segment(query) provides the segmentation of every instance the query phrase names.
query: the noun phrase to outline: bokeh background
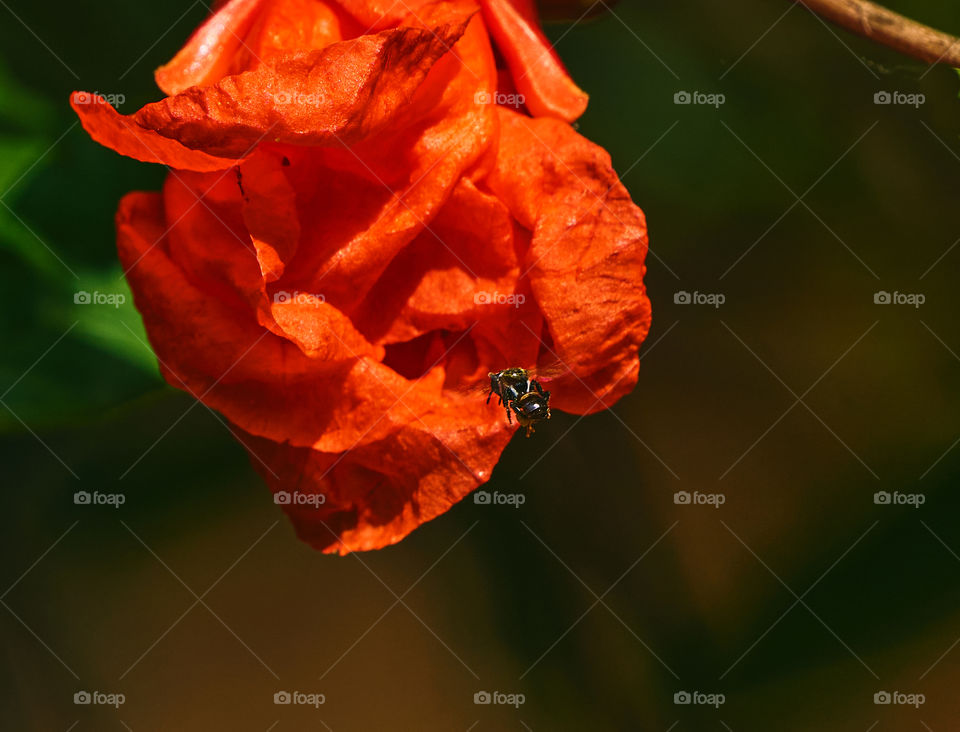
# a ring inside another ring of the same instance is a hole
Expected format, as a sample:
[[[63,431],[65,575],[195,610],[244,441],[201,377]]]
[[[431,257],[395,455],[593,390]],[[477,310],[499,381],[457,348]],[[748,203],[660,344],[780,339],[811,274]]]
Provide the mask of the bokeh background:
[[[647,282],[655,310],[637,389],[612,410],[584,419],[558,414],[530,440],[513,440],[488,489],[524,496],[521,508],[463,503],[388,550],[343,558],[318,555],[299,542],[220,418],[162,382],[133,307],[75,306],[75,291],[125,292],[115,255],[111,217],[124,191],[159,188],[164,170],[124,159],[88,140],[66,104],[74,88],[124,96],[125,113],[159,97],[150,72],[172,55],[208,11],[203,2],[85,3],[0,1],[0,467],[0,603],[0,728],[14,730],[731,730],[950,730],[960,716],[960,445],[960,259],[957,184],[960,179],[960,80],[950,68],[932,69],[828,25],[791,2],[625,1],[593,21],[549,28],[572,75],[593,97],[579,130],[609,150],[632,195],[648,214],[652,245]],[[960,8],[947,2],[891,0],[890,8],[960,34]],[[325,694],[320,708],[274,705],[280,690]],[[77,490],[124,494],[123,507],[74,505]],[[122,707],[74,705],[75,692],[123,693]],[[524,695],[523,705],[476,705],[479,691]],[[879,291],[924,295],[921,306],[874,303]],[[682,91],[724,95],[720,106],[673,103]],[[720,307],[677,303],[677,292],[724,295]],[[883,691],[923,695],[923,704],[874,704]],[[877,504],[877,492],[922,497],[923,506]],[[919,104],[874,104],[883,91],[925,96]],[[720,705],[674,703],[681,692],[724,696]],[[722,496],[723,506],[675,502],[679,493]]]

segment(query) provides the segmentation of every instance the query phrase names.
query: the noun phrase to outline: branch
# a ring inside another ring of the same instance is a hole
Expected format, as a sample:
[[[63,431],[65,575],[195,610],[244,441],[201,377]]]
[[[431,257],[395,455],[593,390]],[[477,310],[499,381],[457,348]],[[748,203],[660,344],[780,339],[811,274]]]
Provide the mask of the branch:
[[[898,14],[867,0],[797,0],[800,4],[855,33],[931,64],[944,63],[960,69],[960,39],[934,29]]]

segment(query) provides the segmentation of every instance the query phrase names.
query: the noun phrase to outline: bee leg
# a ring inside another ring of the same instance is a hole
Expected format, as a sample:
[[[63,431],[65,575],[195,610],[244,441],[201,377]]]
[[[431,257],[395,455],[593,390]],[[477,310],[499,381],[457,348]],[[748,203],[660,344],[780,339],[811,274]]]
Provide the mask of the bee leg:
[[[532,424],[527,426],[526,431],[526,438],[529,438],[531,434],[535,431],[533,426]]]
[[[497,378],[496,374],[492,373],[488,373],[488,377],[490,378],[490,391],[487,398],[487,403],[488,405],[491,396],[496,393],[502,402],[501,392],[499,388],[499,381]]]
[[[510,403],[507,403],[505,406],[506,415],[508,419],[508,424],[512,424],[512,418],[510,408]]]

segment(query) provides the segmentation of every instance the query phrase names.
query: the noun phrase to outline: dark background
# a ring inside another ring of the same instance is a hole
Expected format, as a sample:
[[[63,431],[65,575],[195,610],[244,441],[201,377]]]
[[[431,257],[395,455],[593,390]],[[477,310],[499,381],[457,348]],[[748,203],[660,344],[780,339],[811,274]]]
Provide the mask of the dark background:
[[[115,254],[112,215],[124,191],[159,188],[164,169],[122,158],[87,139],[67,106],[73,88],[125,96],[124,113],[159,97],[150,72],[173,54],[207,12],[202,3],[36,3],[0,1],[0,408],[2,484],[0,598],[0,728],[15,730],[626,730],[954,730],[960,710],[960,497],[960,346],[957,182],[960,178],[960,80],[951,69],[928,67],[834,28],[788,2],[624,2],[599,20],[549,29],[574,77],[593,97],[580,132],[606,147],[651,226],[648,287],[655,313],[636,391],[610,411],[584,419],[558,414],[531,439],[512,442],[488,488],[525,496],[522,508],[462,503],[391,549],[343,558],[323,556],[300,544],[218,416],[162,383],[133,307],[74,306],[75,291],[125,292]],[[931,1],[890,3],[890,7],[959,34],[960,7]],[[321,709],[273,705],[273,693],[282,689],[326,694]],[[124,493],[123,508],[73,505],[77,490]],[[79,690],[125,694],[121,709],[72,704]],[[525,694],[520,708],[474,705],[479,690]],[[874,504],[877,491],[923,494],[921,508]],[[725,94],[722,107],[673,104],[678,91]],[[921,707],[873,704],[879,691],[925,694]],[[880,290],[924,294],[923,306],[874,304]],[[926,95],[920,107],[874,104],[878,91]],[[674,303],[680,291],[724,294],[720,308]],[[675,504],[676,491],[724,495],[723,507]],[[725,695],[721,707],[674,704],[679,691]]]

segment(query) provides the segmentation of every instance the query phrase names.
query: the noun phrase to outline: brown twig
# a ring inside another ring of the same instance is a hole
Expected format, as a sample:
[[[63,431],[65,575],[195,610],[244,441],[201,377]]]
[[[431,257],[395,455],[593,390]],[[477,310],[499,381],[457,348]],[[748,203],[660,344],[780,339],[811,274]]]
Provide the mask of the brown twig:
[[[960,39],[917,22],[866,0],[796,0],[800,4],[851,31],[931,64],[944,63],[956,68],[960,67]]]

